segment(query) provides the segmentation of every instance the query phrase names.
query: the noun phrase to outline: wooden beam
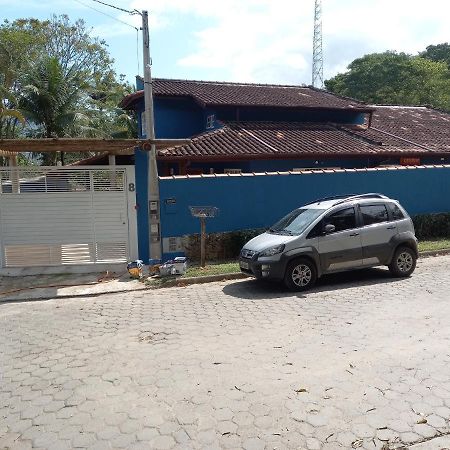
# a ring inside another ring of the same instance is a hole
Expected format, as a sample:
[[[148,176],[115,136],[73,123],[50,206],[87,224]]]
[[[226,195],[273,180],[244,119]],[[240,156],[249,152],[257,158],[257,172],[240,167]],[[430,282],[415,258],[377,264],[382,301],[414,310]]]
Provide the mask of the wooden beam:
[[[12,189],[12,193],[18,193],[19,191],[19,179],[17,167],[18,163],[17,158],[17,154],[14,154],[9,157],[9,165],[11,168],[11,177]]]
[[[51,139],[0,139],[0,147],[3,151],[10,152],[54,152],[58,151],[71,152],[91,152],[95,153],[108,152],[112,154],[133,154],[136,147],[140,147],[144,149],[148,149],[153,142],[158,150],[173,147],[179,145],[185,145],[191,143],[190,139],[160,139],[150,140],[128,139],[89,139],[67,138],[53,138]]]

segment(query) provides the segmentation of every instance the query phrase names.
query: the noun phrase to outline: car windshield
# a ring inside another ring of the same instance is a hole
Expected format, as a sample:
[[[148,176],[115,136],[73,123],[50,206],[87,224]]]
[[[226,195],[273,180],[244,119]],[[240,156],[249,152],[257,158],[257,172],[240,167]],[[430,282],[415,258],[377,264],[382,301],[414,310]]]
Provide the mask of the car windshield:
[[[299,235],[317,218],[326,210],[322,209],[315,209],[301,208],[291,212],[274,225],[268,230],[269,233],[280,234],[295,235]]]

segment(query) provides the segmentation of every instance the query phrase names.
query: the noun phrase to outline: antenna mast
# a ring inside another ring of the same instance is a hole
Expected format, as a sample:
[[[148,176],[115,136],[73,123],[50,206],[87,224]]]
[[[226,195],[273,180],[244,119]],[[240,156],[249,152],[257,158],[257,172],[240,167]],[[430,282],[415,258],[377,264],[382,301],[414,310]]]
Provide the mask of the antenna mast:
[[[312,80],[312,84],[314,87],[323,88],[324,85],[323,80],[323,61],[322,38],[322,0],[315,0],[314,21],[313,48]]]

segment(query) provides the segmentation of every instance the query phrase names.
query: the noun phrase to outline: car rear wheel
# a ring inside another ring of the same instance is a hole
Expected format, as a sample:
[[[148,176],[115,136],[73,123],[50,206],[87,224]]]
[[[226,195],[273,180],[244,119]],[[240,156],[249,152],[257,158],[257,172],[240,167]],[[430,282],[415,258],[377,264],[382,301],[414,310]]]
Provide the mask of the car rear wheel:
[[[389,269],[392,274],[397,277],[409,277],[413,272],[415,270],[417,258],[413,250],[408,247],[399,247],[395,252],[392,260],[389,266]]]
[[[297,259],[289,263],[287,267],[284,279],[284,282],[288,289],[295,291],[303,291],[311,288],[315,284],[317,277],[317,272],[314,263],[307,259],[300,258],[302,259]]]

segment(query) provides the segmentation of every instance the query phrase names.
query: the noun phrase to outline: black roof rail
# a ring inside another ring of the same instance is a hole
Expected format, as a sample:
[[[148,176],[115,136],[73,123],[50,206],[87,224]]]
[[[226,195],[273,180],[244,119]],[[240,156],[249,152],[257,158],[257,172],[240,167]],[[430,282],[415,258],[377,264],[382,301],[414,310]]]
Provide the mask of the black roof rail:
[[[346,195],[342,195],[332,196],[320,198],[310,202],[306,203],[306,205],[310,205],[316,203],[318,203],[331,200],[345,199],[351,197],[353,197],[357,194],[348,194]]]
[[[388,199],[388,197],[382,194],[376,193],[369,193],[365,194],[362,194],[350,196],[335,203],[333,206],[350,201],[360,199],[368,199],[372,198],[383,199]]]

